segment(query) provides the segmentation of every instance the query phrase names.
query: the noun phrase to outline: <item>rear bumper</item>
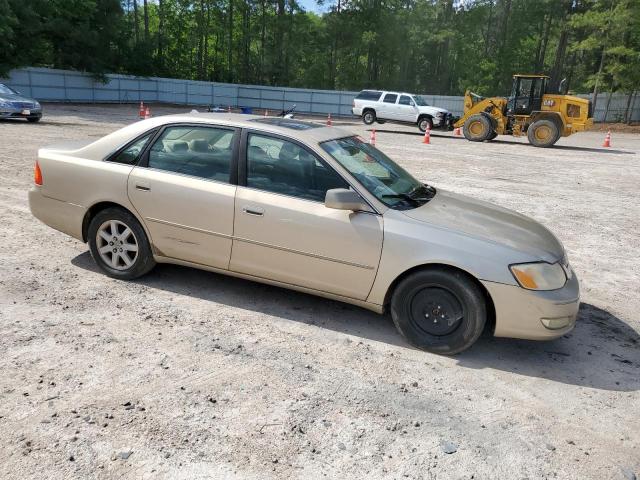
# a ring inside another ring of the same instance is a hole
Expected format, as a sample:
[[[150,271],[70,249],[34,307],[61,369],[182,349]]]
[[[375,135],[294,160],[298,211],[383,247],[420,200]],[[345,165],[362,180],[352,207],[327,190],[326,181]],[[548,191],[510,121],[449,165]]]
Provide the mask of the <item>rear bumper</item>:
[[[35,217],[45,224],[55,229],[82,241],[82,225],[86,209],[81,206],[51,198],[44,195],[39,187],[35,186],[28,193],[29,206],[32,213]]]
[[[560,337],[574,328],[580,304],[579,291],[579,283],[574,272],[572,278],[568,280],[563,288],[551,291],[534,291],[524,289],[518,286],[482,281],[494,303],[496,315],[495,336],[536,340],[548,340]]]
[[[353,115],[360,116],[361,116],[362,112],[362,110],[361,108],[353,107],[351,110]]]

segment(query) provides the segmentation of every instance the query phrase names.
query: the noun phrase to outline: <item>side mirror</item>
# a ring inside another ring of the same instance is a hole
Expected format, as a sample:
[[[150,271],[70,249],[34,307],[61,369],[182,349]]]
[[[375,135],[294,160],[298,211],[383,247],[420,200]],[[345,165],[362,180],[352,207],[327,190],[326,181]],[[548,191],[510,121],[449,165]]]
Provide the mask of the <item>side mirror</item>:
[[[370,211],[369,207],[362,199],[359,194],[349,189],[338,188],[329,190],[326,193],[325,202],[325,206],[332,209],[357,211],[359,210]]]

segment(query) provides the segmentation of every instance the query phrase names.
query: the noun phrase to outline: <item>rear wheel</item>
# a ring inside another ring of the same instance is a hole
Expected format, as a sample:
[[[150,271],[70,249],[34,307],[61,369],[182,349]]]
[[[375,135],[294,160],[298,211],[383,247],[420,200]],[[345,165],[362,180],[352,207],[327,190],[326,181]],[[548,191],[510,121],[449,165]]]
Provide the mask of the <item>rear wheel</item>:
[[[433,130],[433,123],[431,119],[427,117],[421,117],[418,121],[418,127],[421,132],[426,132],[428,126],[429,130]]]
[[[485,115],[477,114],[469,117],[465,122],[463,128],[463,133],[466,138],[471,141],[480,142],[487,140],[493,131],[493,127],[490,120]]]
[[[492,131],[488,138],[488,140],[492,140],[496,138],[498,134],[494,131]]]
[[[558,127],[552,120],[537,120],[528,127],[527,136],[530,143],[535,146],[544,148],[549,147],[555,144],[559,138],[560,132]]]
[[[484,297],[476,283],[463,272],[444,269],[432,269],[414,273],[401,281],[394,292],[391,302],[391,312],[393,320],[398,330],[411,344],[420,349],[435,353],[450,355],[458,353],[470,347],[482,333],[486,322],[486,307]]]
[[[374,123],[376,120],[376,115],[374,111],[369,109],[364,112],[362,117],[363,121],[366,125],[370,125]]]
[[[28,116],[27,121],[31,123],[39,122],[41,118],[42,117],[29,117]]]
[[[108,275],[115,278],[128,280],[137,278],[149,272],[155,265],[150,245],[144,230],[135,217],[124,209],[116,208],[108,208],[101,211],[91,220],[88,230],[88,240],[90,251],[97,265]]]

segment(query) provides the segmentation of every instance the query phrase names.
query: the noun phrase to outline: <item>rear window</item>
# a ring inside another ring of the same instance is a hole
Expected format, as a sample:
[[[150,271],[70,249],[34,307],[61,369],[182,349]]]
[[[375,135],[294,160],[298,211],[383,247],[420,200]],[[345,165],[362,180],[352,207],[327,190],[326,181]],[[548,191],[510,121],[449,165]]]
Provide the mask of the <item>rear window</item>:
[[[356,99],[363,100],[368,100],[375,101],[379,100],[382,94],[382,92],[381,91],[377,91],[363,90],[357,95]]]

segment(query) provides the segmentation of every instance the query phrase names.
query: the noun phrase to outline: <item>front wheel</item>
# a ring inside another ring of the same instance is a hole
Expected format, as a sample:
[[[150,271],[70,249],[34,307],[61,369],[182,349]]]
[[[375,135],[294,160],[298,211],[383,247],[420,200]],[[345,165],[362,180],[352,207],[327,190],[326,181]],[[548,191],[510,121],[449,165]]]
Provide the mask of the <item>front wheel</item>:
[[[393,294],[391,302],[391,313],[394,323],[401,334],[414,346],[420,349],[438,354],[453,355],[470,347],[482,333],[486,322],[486,306],[484,296],[476,283],[463,272],[444,269],[423,270],[412,274],[400,282]]]
[[[487,116],[480,114],[476,114],[469,117],[465,122],[463,126],[463,134],[467,140],[478,142],[482,142],[488,139],[493,129],[491,122]]]
[[[433,130],[433,122],[430,118],[426,117],[423,117],[419,119],[418,123],[418,127],[420,131],[424,133],[427,129],[428,128],[429,130]]]
[[[149,272],[155,265],[150,245],[144,230],[136,218],[126,210],[119,208],[108,208],[101,211],[91,220],[88,230],[88,240],[90,251],[97,265],[109,276],[120,279],[129,280],[137,278]]]
[[[41,117],[27,117],[27,121],[31,123],[35,123],[40,121]]]

